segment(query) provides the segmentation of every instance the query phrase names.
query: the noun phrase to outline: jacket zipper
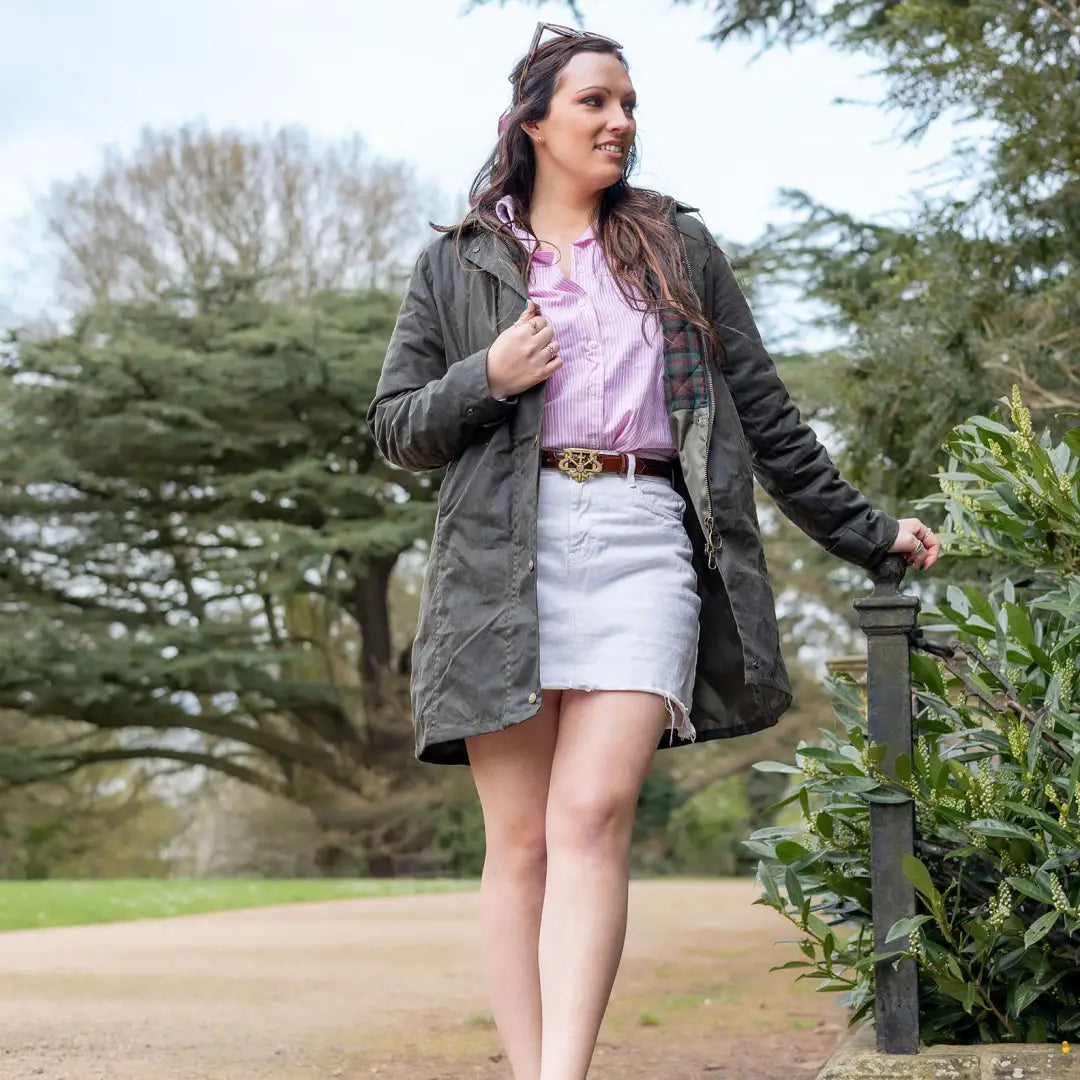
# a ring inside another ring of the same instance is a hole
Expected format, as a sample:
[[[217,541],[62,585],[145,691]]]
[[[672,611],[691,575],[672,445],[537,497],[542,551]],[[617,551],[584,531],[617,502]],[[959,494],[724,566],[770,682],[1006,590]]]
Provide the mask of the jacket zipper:
[[[709,476],[709,459],[714,421],[715,395],[710,366],[708,343],[704,334],[695,326],[702,348],[706,383],[707,387],[708,425],[705,444],[705,484],[706,514],[703,522],[705,549],[708,568],[715,570],[718,566],[717,558],[723,543],[723,537],[716,534]],[[676,231],[689,286],[693,288],[692,272],[686,250],[683,236],[676,226]]]

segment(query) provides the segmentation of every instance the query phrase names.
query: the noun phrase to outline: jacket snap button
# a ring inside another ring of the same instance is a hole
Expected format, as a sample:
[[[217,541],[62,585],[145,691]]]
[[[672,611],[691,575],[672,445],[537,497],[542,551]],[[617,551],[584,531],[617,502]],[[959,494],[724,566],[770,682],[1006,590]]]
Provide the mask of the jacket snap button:
[[[537,696],[534,692],[529,695],[528,702],[531,704],[535,703],[537,699]]]
[[[528,569],[532,572],[535,568],[535,561],[531,558],[528,563]]]

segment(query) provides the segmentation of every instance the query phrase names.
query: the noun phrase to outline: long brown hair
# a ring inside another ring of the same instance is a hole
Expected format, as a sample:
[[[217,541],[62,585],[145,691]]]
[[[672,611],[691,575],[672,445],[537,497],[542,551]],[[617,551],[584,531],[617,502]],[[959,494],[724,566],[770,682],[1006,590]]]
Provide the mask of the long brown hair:
[[[657,192],[632,186],[627,179],[638,160],[637,142],[629,149],[621,178],[601,193],[596,232],[616,284],[629,305],[642,312],[674,311],[715,341],[715,331],[703,314],[694,287],[684,270],[680,243],[670,223],[674,200]],[[519,272],[527,281],[530,253],[496,214],[495,206],[503,196],[512,196],[516,206],[515,224],[532,233],[529,217],[535,174],[535,151],[531,140],[520,125],[547,117],[561,72],[574,54],[587,51],[613,54],[629,72],[627,60],[611,40],[594,37],[560,37],[542,46],[532,59],[525,82],[515,94],[515,102],[501,120],[498,142],[470,186],[470,209],[459,223],[439,230],[454,233],[459,250],[464,233],[477,228],[508,240]],[[508,79],[516,89],[527,57],[520,58]]]

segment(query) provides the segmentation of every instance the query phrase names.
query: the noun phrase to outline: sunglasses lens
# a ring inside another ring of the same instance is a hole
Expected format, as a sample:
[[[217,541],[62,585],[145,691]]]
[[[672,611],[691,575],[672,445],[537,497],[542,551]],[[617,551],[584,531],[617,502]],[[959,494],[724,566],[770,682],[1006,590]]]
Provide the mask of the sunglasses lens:
[[[601,35],[558,24],[546,23],[538,23],[531,47],[526,57],[517,86],[517,96],[520,96],[528,71],[538,51],[555,37],[592,38],[608,43],[621,51],[622,45],[614,39]],[[552,38],[544,41],[544,34],[551,34]]]

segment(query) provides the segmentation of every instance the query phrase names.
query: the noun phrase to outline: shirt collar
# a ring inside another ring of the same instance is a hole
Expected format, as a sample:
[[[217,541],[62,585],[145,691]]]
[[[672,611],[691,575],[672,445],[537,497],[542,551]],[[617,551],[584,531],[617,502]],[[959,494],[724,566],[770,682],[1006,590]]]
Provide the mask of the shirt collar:
[[[536,239],[516,224],[516,202],[513,196],[508,194],[499,199],[495,206],[495,212],[501,222],[509,227],[514,234],[532,253],[532,260],[538,263],[548,265],[555,261],[555,252],[550,250],[535,250]],[[573,242],[574,246],[586,247],[596,239],[592,226],[588,226],[581,236]]]

